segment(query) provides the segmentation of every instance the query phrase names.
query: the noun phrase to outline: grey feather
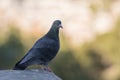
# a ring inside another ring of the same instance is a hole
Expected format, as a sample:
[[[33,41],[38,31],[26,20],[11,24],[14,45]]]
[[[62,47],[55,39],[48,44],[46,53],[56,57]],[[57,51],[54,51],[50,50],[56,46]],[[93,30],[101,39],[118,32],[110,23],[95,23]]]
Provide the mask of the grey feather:
[[[58,51],[60,46],[59,39],[59,30],[60,26],[62,29],[61,22],[60,20],[55,20],[52,25],[50,29],[46,35],[45,35],[36,42],[33,46],[21,60],[15,65],[14,69],[17,70],[15,69],[19,70],[23,70],[30,65],[38,64],[41,65],[48,65],[48,64],[56,55]]]

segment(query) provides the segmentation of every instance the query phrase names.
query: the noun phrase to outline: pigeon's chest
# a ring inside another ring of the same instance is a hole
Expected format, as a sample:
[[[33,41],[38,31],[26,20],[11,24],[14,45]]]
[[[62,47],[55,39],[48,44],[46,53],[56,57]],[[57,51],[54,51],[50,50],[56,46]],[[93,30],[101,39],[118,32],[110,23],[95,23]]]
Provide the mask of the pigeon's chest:
[[[44,53],[43,54],[43,55],[45,58],[50,60],[54,58],[56,55],[59,49],[59,42],[55,41],[52,42],[48,43],[47,42],[47,47]]]
[[[47,48],[51,50],[52,51],[53,51],[57,52],[59,49],[59,41],[57,39],[56,41],[54,40],[50,42],[45,43],[47,44]]]

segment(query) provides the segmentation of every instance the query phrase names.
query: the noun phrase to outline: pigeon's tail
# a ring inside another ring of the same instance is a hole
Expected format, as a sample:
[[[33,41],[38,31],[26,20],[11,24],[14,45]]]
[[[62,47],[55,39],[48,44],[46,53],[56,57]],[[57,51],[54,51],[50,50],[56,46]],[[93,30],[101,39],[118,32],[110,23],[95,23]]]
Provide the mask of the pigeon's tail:
[[[26,66],[22,65],[17,65],[17,63],[13,69],[14,70],[23,70],[27,67]]]

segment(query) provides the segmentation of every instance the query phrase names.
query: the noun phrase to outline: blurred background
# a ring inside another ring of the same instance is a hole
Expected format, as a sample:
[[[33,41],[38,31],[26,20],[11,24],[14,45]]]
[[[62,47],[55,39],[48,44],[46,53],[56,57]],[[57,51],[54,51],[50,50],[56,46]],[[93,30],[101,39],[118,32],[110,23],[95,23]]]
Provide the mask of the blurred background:
[[[61,46],[60,50],[58,54],[52,61],[50,64],[50,66],[54,72],[64,80],[120,80],[120,0],[0,0],[0,69],[12,69],[16,62],[19,61],[32,46],[35,42],[38,39],[46,33],[49,29],[51,25],[54,20],[59,19],[61,20],[64,28],[60,30],[60,36]]]

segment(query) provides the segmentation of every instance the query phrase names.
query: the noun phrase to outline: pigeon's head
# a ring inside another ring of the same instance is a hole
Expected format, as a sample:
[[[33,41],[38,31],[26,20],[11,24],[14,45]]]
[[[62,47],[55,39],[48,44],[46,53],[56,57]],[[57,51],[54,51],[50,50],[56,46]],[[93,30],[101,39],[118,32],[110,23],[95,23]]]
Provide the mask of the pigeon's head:
[[[52,25],[52,28],[53,26],[55,30],[56,29],[63,28],[60,20],[55,20]]]
[[[63,28],[60,20],[55,20],[52,25],[50,29],[47,34],[47,36],[52,37],[50,38],[54,38],[58,37],[60,27],[61,28]]]

